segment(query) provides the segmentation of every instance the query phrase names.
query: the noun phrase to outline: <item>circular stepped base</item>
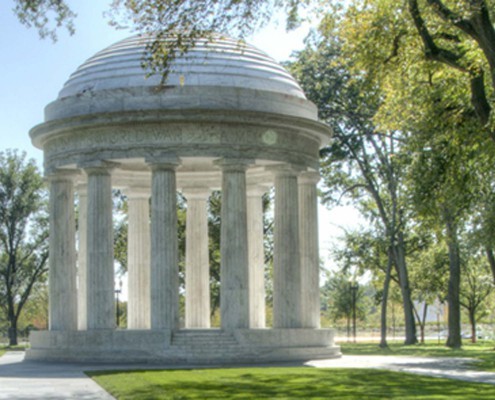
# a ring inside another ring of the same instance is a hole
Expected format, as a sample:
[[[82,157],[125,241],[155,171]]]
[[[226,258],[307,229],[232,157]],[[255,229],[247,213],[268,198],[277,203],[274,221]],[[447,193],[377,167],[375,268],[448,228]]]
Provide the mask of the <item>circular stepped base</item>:
[[[63,362],[132,363],[188,364],[242,364],[293,361],[302,361],[340,357],[340,347],[334,344],[333,331],[326,329],[276,329],[236,330],[229,332],[212,329],[206,330],[182,330],[174,331],[116,330],[59,332],[53,331],[31,332],[31,347],[26,354],[26,359],[59,361]]]

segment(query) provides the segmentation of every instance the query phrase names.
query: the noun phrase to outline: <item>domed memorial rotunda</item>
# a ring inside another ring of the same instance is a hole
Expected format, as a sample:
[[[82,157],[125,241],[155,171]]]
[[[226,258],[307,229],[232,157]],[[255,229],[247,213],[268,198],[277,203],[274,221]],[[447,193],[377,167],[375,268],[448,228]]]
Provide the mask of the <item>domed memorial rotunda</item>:
[[[158,75],[149,77],[140,65],[150,36],[133,36],[104,49],[82,64],[70,77],[55,100],[45,108],[45,122],[33,128],[30,134],[34,145],[44,151],[44,166],[50,189],[49,331],[33,332],[27,358],[70,361],[121,361],[174,363],[253,362],[339,357],[332,330],[320,329],[318,229],[316,186],[318,179],[319,148],[331,137],[329,128],[317,120],[317,110],[294,80],[279,64],[258,49],[224,37],[202,42],[173,61],[165,84]],[[119,189],[128,197],[128,304],[127,329],[116,329],[115,312],[112,189]],[[210,310],[207,205],[212,190],[221,190],[222,200],[221,218],[220,329],[210,329]],[[275,187],[274,222],[273,328],[265,328],[264,256],[262,195]],[[186,198],[185,317],[181,325],[179,315],[179,294],[177,190]],[[77,224],[74,198],[78,198]]]

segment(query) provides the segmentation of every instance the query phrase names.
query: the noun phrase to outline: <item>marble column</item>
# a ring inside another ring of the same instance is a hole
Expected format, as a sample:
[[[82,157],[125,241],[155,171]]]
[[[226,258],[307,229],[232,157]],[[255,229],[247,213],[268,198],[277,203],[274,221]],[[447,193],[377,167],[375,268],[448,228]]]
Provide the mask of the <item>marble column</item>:
[[[249,286],[250,324],[250,328],[265,328],[265,297],[264,262],[264,239],[263,210],[262,197],[266,190],[260,186],[249,186],[247,192],[247,216],[248,236],[249,258]]]
[[[114,259],[113,226],[112,210],[113,212],[111,169],[104,163],[84,168],[88,178],[87,223],[87,330],[114,329],[116,325],[115,316],[114,287]]]
[[[302,324],[304,328],[320,328],[320,301],[319,278],[319,262],[318,229],[317,190],[316,185],[320,178],[318,172],[305,172],[300,175],[298,180],[299,186],[299,221],[300,237],[301,271],[302,307]]]
[[[177,198],[176,183],[176,170],[178,163],[178,159],[171,159],[162,162],[150,161],[152,169],[151,225],[151,271],[150,275],[151,283],[151,329],[158,330],[167,329],[171,330],[179,328],[179,292],[178,259]]]
[[[275,169],[275,210],[274,233],[274,262],[273,283],[274,287],[273,300],[273,328],[302,328],[300,251],[299,238],[299,216],[297,171],[286,165]]]
[[[128,298],[127,325],[128,329],[151,329],[150,318],[151,314],[150,307],[150,210],[149,202],[150,196],[150,188],[139,188],[133,187],[126,192],[128,200]]]
[[[78,287],[77,291],[78,297],[78,330],[87,330],[87,246],[87,184],[81,184],[77,186],[77,190],[79,202],[78,217],[78,254],[77,261]]]
[[[248,247],[247,216],[246,177],[247,162],[240,160],[222,160],[217,163],[222,169],[222,197],[221,220],[221,325],[223,329],[229,330],[249,327],[249,270]]]
[[[77,279],[75,235],[74,188],[72,176],[64,172],[56,172],[49,177],[50,187],[49,214],[49,223],[50,227],[49,238],[49,329],[53,331],[68,331],[77,330],[77,291],[76,283]]]
[[[210,328],[210,296],[209,273],[208,234],[207,201],[211,191],[207,188],[185,188],[181,191],[187,200],[186,231],[185,279],[185,328]]]

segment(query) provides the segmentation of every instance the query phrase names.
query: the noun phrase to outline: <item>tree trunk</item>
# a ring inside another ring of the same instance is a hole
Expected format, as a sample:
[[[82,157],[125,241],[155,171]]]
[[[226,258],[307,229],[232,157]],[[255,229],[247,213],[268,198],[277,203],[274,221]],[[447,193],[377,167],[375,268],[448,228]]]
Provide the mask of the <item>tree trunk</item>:
[[[495,256],[492,248],[491,248],[487,246],[485,249],[485,250],[490,267],[492,275],[493,281],[495,284]]]
[[[387,265],[386,274],[383,287],[383,292],[381,308],[381,322],[380,341],[379,348],[388,348],[387,337],[387,308],[388,296],[391,278],[391,274],[393,262],[393,258],[391,250],[389,250],[388,260]]]
[[[423,314],[422,319],[420,323],[421,331],[421,343],[424,344],[425,342],[425,329],[427,313],[428,307],[428,305],[425,301],[423,309]]]
[[[17,330],[17,320],[14,319],[14,320],[9,321],[8,335],[9,339],[9,346],[14,346],[18,345]]]
[[[449,347],[457,349],[462,346],[461,330],[460,309],[460,258],[457,234],[457,228],[453,218],[449,211],[450,210],[444,210],[444,215],[447,233],[447,239],[449,258],[449,271],[448,294],[447,300],[448,304],[448,337],[446,345]]]
[[[425,301],[423,308],[422,318],[419,314],[419,313],[415,307],[413,307],[413,310],[418,324],[420,328],[420,343],[424,344],[425,340],[425,325],[427,310],[427,305]]]
[[[396,265],[403,302],[405,329],[405,340],[404,344],[409,345],[417,343],[416,327],[413,306],[411,298],[411,291],[410,289],[405,256],[405,246],[403,234],[404,233],[400,232],[397,235],[397,243],[394,247]]]
[[[477,339],[476,332],[476,325],[475,310],[473,309],[469,309],[468,311],[471,328],[471,339],[472,343],[476,343]]]

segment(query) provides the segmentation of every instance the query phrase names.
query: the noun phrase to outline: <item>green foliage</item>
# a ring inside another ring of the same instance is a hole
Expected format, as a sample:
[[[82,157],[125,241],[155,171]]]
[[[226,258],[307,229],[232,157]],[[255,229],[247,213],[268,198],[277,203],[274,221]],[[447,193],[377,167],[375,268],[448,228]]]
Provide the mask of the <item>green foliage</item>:
[[[423,398],[446,399],[464,399],[468,398],[489,399],[495,397],[495,389],[492,385],[466,382],[372,369],[302,368],[246,368],[146,371],[109,371],[88,373],[95,381],[106,389],[115,397],[121,399],[142,398],[165,399],[243,399],[251,398],[262,399],[326,399],[330,398],[347,399],[377,399],[390,398],[413,399]]]
[[[19,318],[18,325],[18,331],[22,337],[28,337],[31,330],[44,330],[48,329],[48,286],[45,282],[35,285],[35,286]]]
[[[220,307],[220,251],[221,215],[221,192],[215,190],[210,197],[208,208],[208,223],[209,245],[210,277],[210,295],[211,315],[213,316]]]
[[[57,38],[57,30],[64,26],[71,35],[75,31],[73,22],[76,15],[69,6],[65,0],[14,0],[14,6],[13,11],[21,23],[29,28],[33,28],[37,30],[41,38],[49,38],[56,42]]]
[[[360,322],[364,322],[376,311],[374,302],[375,294],[374,288],[368,284],[358,284],[354,281],[352,285],[355,285],[356,289],[351,288],[351,282],[354,278],[349,272],[341,271],[342,272],[327,273],[326,281],[321,289],[321,296],[322,308],[324,316],[333,322],[331,326],[346,326],[347,334],[350,335],[350,328],[353,315],[353,290],[355,290],[356,312],[356,319]]]
[[[27,161],[25,154],[19,154],[13,150],[0,153],[0,309],[6,316],[9,326],[10,345],[17,345],[17,323],[25,305],[31,294],[34,287],[42,283],[46,277],[48,252],[48,222],[46,212],[46,194],[43,181],[33,160]]]
[[[472,326],[472,331],[476,332],[476,325],[478,320],[488,315],[487,302],[487,298],[493,291],[494,285],[492,276],[485,257],[478,253],[468,258],[463,264],[460,291],[460,305],[465,308],[468,314],[470,322]],[[471,340],[476,341],[476,335]],[[469,248],[464,252],[469,252]]]

